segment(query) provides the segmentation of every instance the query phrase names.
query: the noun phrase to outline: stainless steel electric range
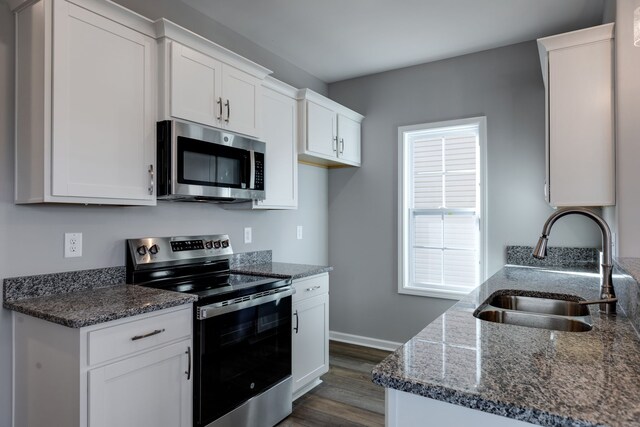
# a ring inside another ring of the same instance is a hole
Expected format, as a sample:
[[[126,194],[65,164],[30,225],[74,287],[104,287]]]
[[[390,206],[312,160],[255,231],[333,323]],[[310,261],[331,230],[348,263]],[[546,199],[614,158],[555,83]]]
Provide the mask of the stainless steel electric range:
[[[260,427],[271,427],[291,413],[292,380],[291,375],[291,297],[294,291],[290,280],[231,273],[229,259],[233,252],[227,235],[148,238],[126,240],[127,258],[126,263],[127,283],[198,295],[193,314],[194,338],[193,425],[197,427],[245,426]]]

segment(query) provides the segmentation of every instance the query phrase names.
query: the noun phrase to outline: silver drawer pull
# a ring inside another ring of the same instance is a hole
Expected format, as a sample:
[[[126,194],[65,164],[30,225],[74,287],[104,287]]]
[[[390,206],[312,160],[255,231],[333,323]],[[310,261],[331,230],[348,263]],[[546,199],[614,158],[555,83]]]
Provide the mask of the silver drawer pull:
[[[306,289],[306,291],[313,291],[321,288],[321,286],[319,285],[317,285]]]
[[[133,341],[138,340],[152,336],[159,334],[165,331],[164,327],[163,329],[158,329],[153,331],[146,334],[140,335],[135,336],[130,339]]]

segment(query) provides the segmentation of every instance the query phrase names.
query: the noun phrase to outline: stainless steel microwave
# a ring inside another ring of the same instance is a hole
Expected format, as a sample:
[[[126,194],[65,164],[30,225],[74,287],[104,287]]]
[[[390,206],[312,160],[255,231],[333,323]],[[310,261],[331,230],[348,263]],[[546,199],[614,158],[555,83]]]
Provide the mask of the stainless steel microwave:
[[[252,200],[261,200],[265,199],[264,180],[265,154],[265,143],[238,135],[196,124],[173,120],[157,122],[157,199],[194,201],[237,202]]]

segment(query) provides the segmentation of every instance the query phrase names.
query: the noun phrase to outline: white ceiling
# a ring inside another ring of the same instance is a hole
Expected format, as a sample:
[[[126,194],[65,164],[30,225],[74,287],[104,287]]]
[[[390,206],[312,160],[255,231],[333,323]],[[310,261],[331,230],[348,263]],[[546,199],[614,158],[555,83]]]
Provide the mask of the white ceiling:
[[[600,24],[605,0],[181,0],[189,5],[256,43],[328,83],[355,77],[480,51],[530,40],[544,36]]]

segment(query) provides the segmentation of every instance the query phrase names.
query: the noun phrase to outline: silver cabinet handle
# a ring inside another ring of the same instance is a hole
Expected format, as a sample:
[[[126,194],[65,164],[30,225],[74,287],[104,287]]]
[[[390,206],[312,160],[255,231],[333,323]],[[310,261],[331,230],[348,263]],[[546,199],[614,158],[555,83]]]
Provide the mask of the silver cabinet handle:
[[[192,365],[191,356],[191,348],[189,345],[186,352],[188,359],[188,370],[184,372],[187,376],[187,380],[190,380],[191,376]]]
[[[294,328],[295,333],[297,334],[299,330],[299,317],[297,309],[294,314],[294,315],[296,319],[296,326]]]
[[[321,288],[321,286],[319,285],[317,285],[312,287],[306,288],[306,291],[313,291]]]
[[[131,340],[134,341],[149,337],[159,334],[165,331],[164,327],[163,329],[158,329],[148,333],[147,334],[139,335],[132,337]]]
[[[219,112],[218,116],[215,118],[219,120],[222,119],[223,111],[222,99],[223,98],[219,97],[217,102],[219,109],[218,107]]]
[[[225,122],[228,123],[230,118],[230,102],[227,98],[225,105],[225,106],[227,110],[227,117],[225,118]]]
[[[341,148],[340,150],[340,154],[343,154],[344,152],[344,138],[341,138],[340,140],[340,144]]]
[[[337,152],[337,148],[338,138],[339,137],[335,136],[332,141],[332,148],[334,152]]]
[[[154,191],[154,167],[152,163],[149,167],[148,172],[150,176],[150,185],[148,188],[149,195],[153,195]]]

